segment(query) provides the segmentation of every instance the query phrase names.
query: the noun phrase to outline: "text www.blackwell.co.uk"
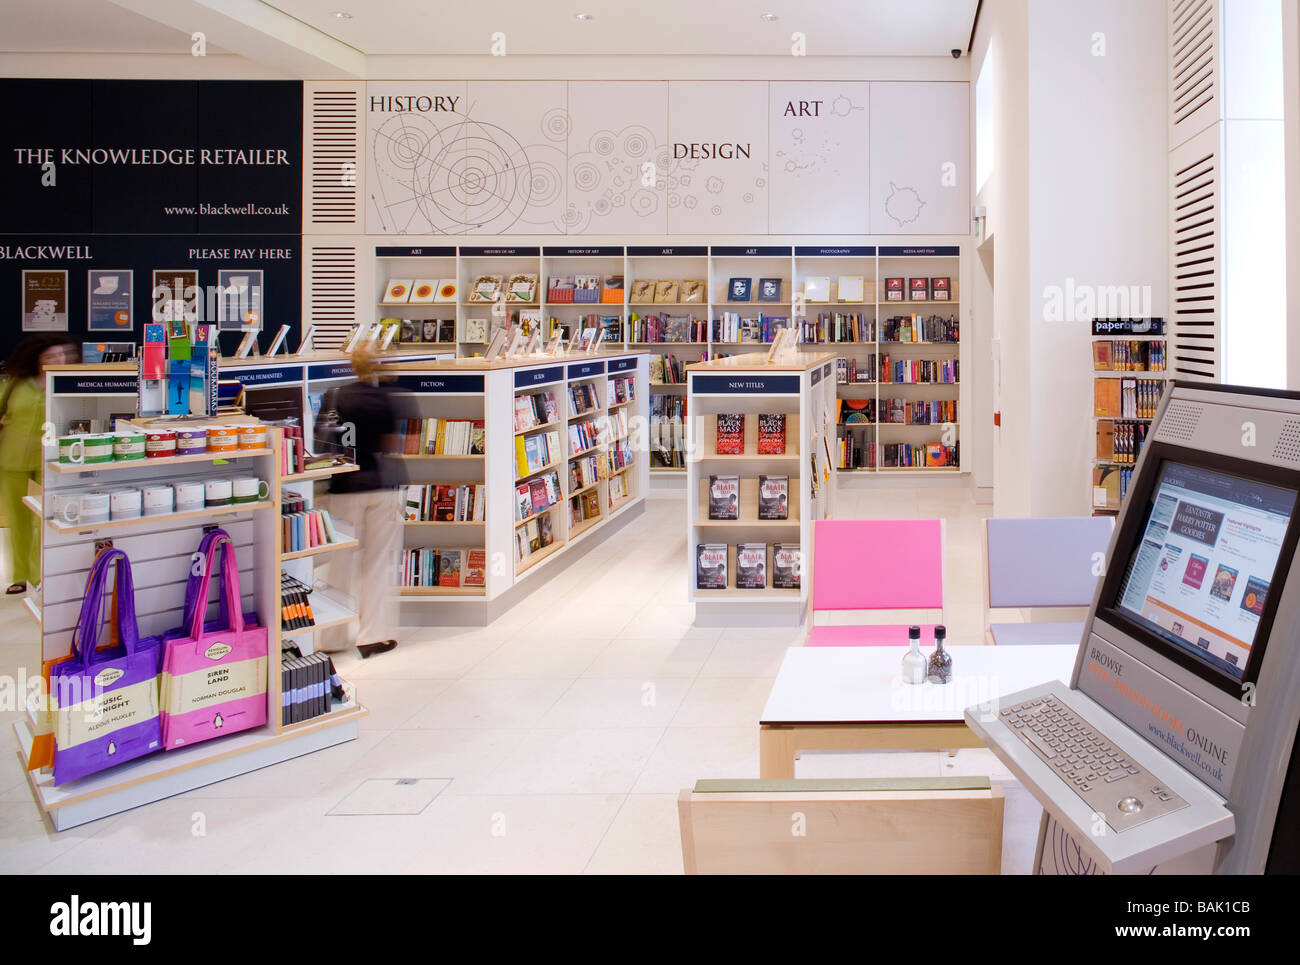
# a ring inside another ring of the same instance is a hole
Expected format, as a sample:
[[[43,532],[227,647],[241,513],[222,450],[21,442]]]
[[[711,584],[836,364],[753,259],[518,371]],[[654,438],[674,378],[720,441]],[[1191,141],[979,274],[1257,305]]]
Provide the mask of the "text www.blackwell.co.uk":
[[[274,215],[285,216],[290,215],[290,206],[286,203],[275,205],[262,205],[250,203],[235,205],[226,203],[216,204],[201,203],[197,206],[164,206],[163,210],[166,215],[187,216],[224,216]]]
[[[1170,937],[1199,938],[1207,941],[1212,937],[1250,937],[1250,926],[1190,926],[1170,924],[1162,926],[1156,925],[1115,925],[1115,933],[1117,937]]]

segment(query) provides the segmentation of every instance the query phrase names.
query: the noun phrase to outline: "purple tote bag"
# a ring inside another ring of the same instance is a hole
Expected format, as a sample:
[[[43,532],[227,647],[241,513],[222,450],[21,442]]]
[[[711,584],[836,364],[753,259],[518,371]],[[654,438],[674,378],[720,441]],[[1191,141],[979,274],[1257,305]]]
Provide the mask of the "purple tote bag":
[[[72,657],[54,666],[50,686],[55,705],[54,785],[60,785],[160,750],[162,746],[159,706],[160,637],[139,639],[135,610],[134,586],[129,561],[123,550],[109,549],[96,558],[88,576],[85,595],[72,642]],[[120,646],[96,650],[111,564],[115,564],[118,605],[117,621]]]

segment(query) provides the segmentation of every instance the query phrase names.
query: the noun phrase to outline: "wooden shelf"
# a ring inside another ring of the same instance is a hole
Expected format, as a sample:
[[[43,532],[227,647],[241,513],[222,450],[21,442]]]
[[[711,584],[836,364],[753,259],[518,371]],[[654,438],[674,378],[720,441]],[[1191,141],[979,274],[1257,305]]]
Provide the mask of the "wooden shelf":
[[[359,545],[359,541],[353,537],[338,542],[320,545],[297,551],[281,553],[281,560],[295,560],[331,552],[355,548]]]
[[[403,597],[481,597],[485,596],[485,587],[468,587],[463,585],[456,587],[431,586],[427,587],[403,586],[399,587],[399,595]]]
[[[578,459],[596,452],[606,446],[606,443],[599,443],[586,449],[581,450],[566,457],[568,460]]]
[[[352,718],[360,719],[369,713],[363,707],[354,701],[342,701],[331,707],[328,712],[306,720],[284,725],[281,733],[289,734],[325,723],[331,724],[340,723]]]
[[[799,600],[801,591],[797,589],[778,589],[770,587],[765,588],[743,589],[732,587],[725,589],[700,589],[696,588],[692,590],[693,598],[700,601],[719,600],[743,600],[751,602],[781,602],[786,603]]]
[[[790,477],[787,486],[787,503],[789,518],[782,520],[767,520],[758,518],[758,480],[756,476],[742,477],[739,481],[739,518],[734,520],[717,520],[708,518],[708,477],[702,473],[696,501],[694,523],[697,527],[782,529],[787,528],[800,529],[798,477]]]
[[[293,483],[331,477],[337,475],[359,471],[359,467],[354,463],[346,464],[286,475],[280,477],[281,484],[288,483]]]
[[[28,495],[22,498],[23,504],[33,513],[39,518],[43,518],[44,513],[41,501],[37,500],[34,496]]]
[[[514,523],[514,528],[517,529],[534,520],[537,520],[559,507],[562,503],[555,503],[533,513],[523,519],[519,520]]]
[[[569,531],[569,540],[574,540],[586,532],[590,530],[604,521],[606,517],[603,515],[598,515],[584,520],[572,526]]]
[[[390,454],[388,458],[393,458],[401,460],[481,460],[485,458],[484,454]]]
[[[591,484],[570,492],[566,495],[570,499],[597,488],[602,480],[598,480],[597,482]]]
[[[272,455],[274,451],[268,447],[258,449],[241,449],[223,453],[213,453],[207,452],[190,455],[115,461],[86,465],[68,464],[51,461],[46,462],[47,470],[60,475],[69,475],[101,471],[109,471],[127,468],[141,468],[146,467],[153,469],[176,465],[184,465],[196,463],[226,461]]]
[[[230,515],[266,509],[275,508],[275,503],[267,501],[230,506],[216,507],[206,507],[201,510],[167,513],[122,520],[112,520],[95,524],[81,524],[67,525],[58,523],[52,519],[47,521],[47,525],[56,532],[61,534],[97,532],[101,530],[113,530],[137,527],[171,521]]]
[[[516,430],[514,433],[515,436],[524,435],[537,432],[543,432],[550,428],[557,427],[561,424],[558,418],[549,422],[540,424],[524,429]]]
[[[570,422],[579,419],[601,413],[607,410],[603,407],[596,407],[573,414],[567,417]]]
[[[558,470],[564,460],[559,460],[546,465],[523,475],[515,477],[515,485],[551,470]]]
[[[541,549],[516,563],[516,576],[522,575],[535,567],[562,549],[567,543],[557,540],[550,545]]]

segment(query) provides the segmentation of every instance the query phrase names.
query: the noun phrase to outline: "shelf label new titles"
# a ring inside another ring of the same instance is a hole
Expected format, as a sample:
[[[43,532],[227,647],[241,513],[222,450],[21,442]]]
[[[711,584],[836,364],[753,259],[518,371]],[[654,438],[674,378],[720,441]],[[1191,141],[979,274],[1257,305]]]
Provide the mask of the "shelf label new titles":
[[[626,253],[630,257],[707,257],[709,250],[707,246],[675,246],[669,247],[647,246],[629,246]]]
[[[605,363],[601,361],[588,362],[569,365],[567,369],[567,377],[571,380],[577,378],[585,378],[601,374],[605,372]]]
[[[801,246],[795,248],[795,256],[800,257],[875,257],[877,250],[875,246],[835,247]]]
[[[608,364],[608,371],[611,373],[617,373],[635,371],[637,367],[637,361],[636,357],[627,357],[610,360]]]
[[[291,366],[287,367],[269,367],[226,369],[220,370],[220,378],[233,379],[246,386],[260,386],[272,384],[300,384],[303,379],[303,371],[301,366]]]
[[[431,393],[482,393],[484,389],[484,379],[482,375],[451,374],[447,375],[423,375],[399,376],[392,384],[400,391]]]
[[[456,256],[457,249],[451,246],[443,247],[420,247],[380,246],[375,249],[376,258],[408,258],[425,257],[452,258]]]
[[[562,365],[548,368],[516,371],[514,377],[514,384],[516,388],[536,386],[552,382],[562,381],[564,377],[564,369]]]
[[[136,394],[138,386],[137,376],[132,375],[121,376],[55,376],[53,380],[53,391],[55,395],[89,395],[110,394],[117,395]]]
[[[799,376],[736,376],[692,375],[692,393],[713,395],[744,394],[797,395],[800,389]]]

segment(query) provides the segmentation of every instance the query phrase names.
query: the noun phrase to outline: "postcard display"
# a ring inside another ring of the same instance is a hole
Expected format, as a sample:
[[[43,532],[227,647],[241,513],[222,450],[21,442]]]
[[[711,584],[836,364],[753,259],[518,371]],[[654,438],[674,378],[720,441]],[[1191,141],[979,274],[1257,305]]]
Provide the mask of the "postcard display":
[[[41,653],[34,665],[64,657],[81,608],[88,572],[97,553],[108,545],[127,553],[134,573],[135,605],[141,638],[179,627],[189,574],[205,531],[216,525],[230,534],[236,555],[243,612],[257,614],[268,632],[265,724],[177,749],[148,755],[56,787],[49,768],[28,771],[38,805],[46,812],[59,831],[354,738],[364,710],[350,691],[344,701],[333,701],[328,713],[293,725],[281,722],[281,526],[280,431],[269,428],[264,447],[178,456],[76,464],[59,463],[56,444],[47,447],[43,489],[28,497],[27,505],[42,518],[43,583],[31,612],[39,621]],[[202,483],[212,477],[245,475],[266,481],[266,497],[225,505],[212,505],[89,522],[80,511],[68,512],[68,502],[92,491],[143,491],[150,486]],[[128,413],[134,402],[134,375],[95,373],[89,376],[63,372],[48,376],[70,405],[80,397],[72,389],[102,393]],[[24,761],[29,759],[38,725],[39,708],[32,708],[14,726]],[[218,581],[213,580],[208,597],[207,619],[217,619]],[[224,423],[258,424],[252,418],[225,417]],[[117,380],[118,395],[102,383]]]
[[[688,418],[687,508],[688,600],[695,605],[695,624],[703,626],[799,625],[805,617],[810,582],[813,522],[833,516],[835,493],[835,355],[805,351],[791,363],[768,363],[764,352],[687,365]]]
[[[629,352],[491,360],[476,358],[398,364],[396,386],[410,417],[403,427],[405,477],[408,483],[404,529],[400,622],[408,626],[485,625],[643,511],[649,480],[646,446],[648,410],[647,356]]]

